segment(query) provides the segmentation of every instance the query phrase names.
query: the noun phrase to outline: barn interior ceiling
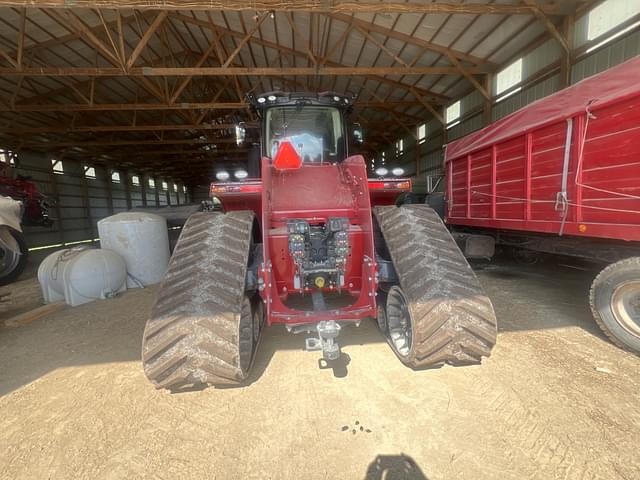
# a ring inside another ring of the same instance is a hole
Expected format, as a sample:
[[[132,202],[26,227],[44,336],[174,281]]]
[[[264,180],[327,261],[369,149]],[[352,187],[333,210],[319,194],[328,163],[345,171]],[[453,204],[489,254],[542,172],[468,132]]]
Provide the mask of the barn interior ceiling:
[[[358,96],[353,119],[363,125],[367,134],[365,149],[371,156],[401,136],[415,135],[416,125],[434,117],[442,122],[442,107],[475,88],[491,102],[490,77],[517,55],[553,37],[569,52],[569,40],[562,30],[563,20],[592,5],[593,1],[550,1],[398,2],[284,1],[194,0],[183,2],[161,0],[43,1],[0,1],[0,148],[39,150],[58,157],[152,172],[191,182],[210,174],[212,166],[243,160],[248,148],[235,145],[235,126],[242,121],[251,127],[253,119],[244,94],[271,91],[334,91]]]

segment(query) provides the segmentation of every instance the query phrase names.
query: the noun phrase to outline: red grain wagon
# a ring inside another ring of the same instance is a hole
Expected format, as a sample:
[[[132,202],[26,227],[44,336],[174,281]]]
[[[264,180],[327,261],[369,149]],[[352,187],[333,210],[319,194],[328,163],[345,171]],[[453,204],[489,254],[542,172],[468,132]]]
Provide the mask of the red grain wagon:
[[[568,254],[611,263],[595,278],[591,291],[591,306],[597,322],[616,344],[640,352],[640,56],[536,102],[482,129],[447,145],[445,159],[446,179],[446,222],[459,232],[488,234],[500,244],[522,247],[531,251]]]

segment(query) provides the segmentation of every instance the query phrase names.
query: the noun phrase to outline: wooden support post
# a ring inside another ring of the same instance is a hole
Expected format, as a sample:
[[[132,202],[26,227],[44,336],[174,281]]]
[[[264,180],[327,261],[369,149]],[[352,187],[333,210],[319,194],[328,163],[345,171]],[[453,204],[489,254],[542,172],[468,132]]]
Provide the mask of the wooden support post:
[[[160,184],[157,178],[153,176],[155,188],[154,186],[155,202],[155,206],[158,207],[160,206],[160,195],[159,197]]]
[[[484,126],[489,125],[492,121],[492,115],[493,99],[485,99],[483,107],[483,122]],[[490,93],[492,91],[493,75],[488,73],[485,78],[485,90]]]
[[[82,200],[88,224],[88,230],[92,240],[96,235],[95,228],[93,218],[91,212],[91,204],[88,191],[88,186],[85,169],[87,167],[81,166],[81,179]]]
[[[129,170],[121,172],[123,177],[124,186],[126,201],[127,209],[130,210],[132,209],[131,188]]]
[[[147,196],[146,191],[147,183],[146,183],[148,180],[144,174],[140,174],[139,178],[140,182],[141,191],[142,199],[142,206],[145,207],[147,206]]]
[[[573,60],[574,31],[575,19],[574,15],[570,15],[563,18],[562,34],[566,39],[568,46],[568,50],[563,50],[561,55],[560,64],[560,88],[567,88],[571,83],[571,71]]]
[[[49,175],[52,195],[55,200],[54,204],[54,208],[56,212],[56,223],[57,223],[60,242],[64,244],[66,241],[64,233],[62,218],[58,186],[57,183],[56,174],[52,172]]]
[[[111,169],[107,166],[105,167],[106,177],[106,182],[105,187],[107,195],[107,208],[110,216],[114,214],[113,197],[113,193],[111,173]]]

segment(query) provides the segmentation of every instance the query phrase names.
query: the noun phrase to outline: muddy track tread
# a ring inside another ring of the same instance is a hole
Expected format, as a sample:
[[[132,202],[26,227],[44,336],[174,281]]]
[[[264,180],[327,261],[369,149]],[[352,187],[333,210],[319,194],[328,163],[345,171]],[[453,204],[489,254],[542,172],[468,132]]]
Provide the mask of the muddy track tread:
[[[404,363],[413,368],[422,368],[438,364],[467,365],[481,362],[482,357],[488,357],[496,341],[497,330],[495,315],[491,302],[484,292],[476,276],[439,217],[431,208],[425,205],[406,205],[401,207],[390,206],[376,207],[374,212],[399,278],[400,285],[408,301],[413,321],[413,338],[411,351],[405,356],[398,356]]]
[[[240,342],[239,327],[245,287],[245,279],[254,217],[253,213],[241,211],[224,214],[204,212],[194,214],[187,220],[170,261],[165,277],[161,284],[144,333],[142,353],[145,374],[157,388],[175,388],[191,384],[227,385],[241,383],[247,375],[240,366]]]

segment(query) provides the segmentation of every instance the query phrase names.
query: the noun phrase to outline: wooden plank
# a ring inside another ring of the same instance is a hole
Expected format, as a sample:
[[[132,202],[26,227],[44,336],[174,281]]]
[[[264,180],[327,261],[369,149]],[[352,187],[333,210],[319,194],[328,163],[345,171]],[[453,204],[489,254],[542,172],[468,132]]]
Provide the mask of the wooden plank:
[[[36,320],[52,314],[65,308],[66,304],[62,301],[41,306],[27,312],[15,316],[5,320],[4,321],[5,326],[10,327],[14,327],[26,325]]]
[[[458,4],[438,2],[368,2],[312,0],[301,1],[279,0],[257,0],[253,1],[239,0],[119,0],[75,0],[71,2],[67,0],[0,0],[0,6],[21,7],[59,8],[63,9],[100,8],[151,10],[189,10],[258,11],[308,11],[326,13],[334,12],[357,13],[361,12],[378,13],[474,14],[528,15],[533,13],[531,6],[518,4]],[[545,14],[556,15],[566,13],[572,5],[563,6],[552,3],[537,6]]]
[[[131,68],[157,29],[162,23],[167,16],[168,12],[166,11],[161,11],[156,17],[152,23],[138,43],[127,61],[126,66],[127,69]]]
[[[402,66],[390,67],[350,67],[346,66],[338,67],[325,66],[316,68],[312,67],[233,67],[229,68],[217,67],[134,67],[127,71],[112,67],[60,67],[44,66],[18,69],[5,67],[0,68],[0,75],[11,76],[42,77],[42,76],[59,77],[69,76],[76,77],[123,77],[192,76],[325,76],[345,76],[396,75],[400,76],[409,75],[458,75],[462,73],[455,67],[434,66],[428,67],[417,66],[409,67]],[[464,67],[468,75],[488,73],[484,69],[476,67]]]

